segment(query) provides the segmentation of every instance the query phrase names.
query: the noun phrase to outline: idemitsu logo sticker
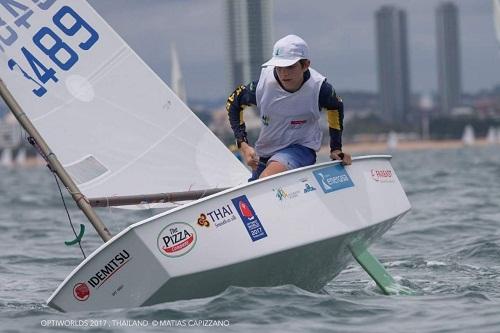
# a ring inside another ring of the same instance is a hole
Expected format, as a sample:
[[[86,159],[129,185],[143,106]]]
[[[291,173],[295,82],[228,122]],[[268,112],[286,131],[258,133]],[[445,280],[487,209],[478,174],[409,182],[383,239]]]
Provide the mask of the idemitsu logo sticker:
[[[78,283],[74,286],[73,290],[73,294],[76,300],[77,299],[79,301],[85,301],[89,298],[90,294],[90,291],[88,287],[85,283]]]
[[[353,182],[347,173],[343,165],[339,164],[336,164],[331,166],[314,171],[313,172],[316,179],[325,193],[329,193],[338,190],[354,186]]]
[[[197,237],[195,231],[189,224],[181,222],[177,222],[169,225],[164,228],[159,235],[157,241],[158,248],[163,255],[170,257],[178,257],[183,255],[189,252],[194,246],[196,242]]]
[[[250,236],[253,242],[268,236],[264,229],[259,219],[249,201],[247,197],[245,195],[232,199],[232,201]]]

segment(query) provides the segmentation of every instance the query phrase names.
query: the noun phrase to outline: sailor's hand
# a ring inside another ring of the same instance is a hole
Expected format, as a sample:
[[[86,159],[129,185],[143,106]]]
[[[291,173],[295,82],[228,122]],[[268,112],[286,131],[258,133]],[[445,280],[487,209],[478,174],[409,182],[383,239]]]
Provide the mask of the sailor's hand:
[[[333,160],[341,160],[343,165],[351,165],[352,163],[352,158],[350,154],[348,153],[343,152],[340,150],[335,150],[330,153],[330,158]]]
[[[245,142],[242,142],[241,145],[240,151],[244,161],[252,170],[256,170],[256,169],[258,165],[259,159],[256,154],[254,148]]]

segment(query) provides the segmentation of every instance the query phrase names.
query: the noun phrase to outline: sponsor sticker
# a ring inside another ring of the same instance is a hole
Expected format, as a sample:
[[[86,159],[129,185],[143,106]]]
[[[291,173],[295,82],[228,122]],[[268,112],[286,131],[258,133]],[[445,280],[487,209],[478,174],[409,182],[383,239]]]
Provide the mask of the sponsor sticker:
[[[298,190],[291,192],[287,191],[282,187],[278,187],[280,188],[273,189],[273,193],[274,191],[275,193],[276,198],[280,201],[282,201],[286,199],[292,199],[298,197],[300,191]]]
[[[316,191],[316,188],[312,186],[308,183],[307,184],[306,182],[305,187],[303,191],[304,193],[308,193],[314,191]]]
[[[385,183],[391,183],[395,182],[395,177],[394,179],[392,170],[388,169],[371,169],[371,171],[370,171],[372,179],[376,181],[376,182]]]
[[[79,301],[86,301],[90,296],[90,290],[86,284],[82,282],[80,282],[75,285],[73,289],[73,294],[76,300],[77,299]]]
[[[267,237],[267,234],[257,215],[254,210],[245,194],[242,196],[238,197],[230,200],[232,201],[250,236],[253,242],[263,238]]]
[[[195,245],[197,238],[196,232],[189,224],[182,222],[176,222],[166,226],[160,233],[157,240],[157,244],[158,248],[162,254],[168,257],[179,257],[188,253]]]
[[[201,213],[196,223],[200,226],[209,227],[213,224],[218,228],[237,219],[235,214],[232,209],[230,204],[228,204],[213,210],[207,213]]]
[[[339,164],[333,165],[328,167],[313,171],[313,173],[324,193],[328,193],[350,187],[354,187],[354,185],[343,165]]]
[[[107,263],[91,276],[86,282],[93,288],[99,288],[124,266],[131,260],[131,256],[128,251],[124,249],[117,254]]]

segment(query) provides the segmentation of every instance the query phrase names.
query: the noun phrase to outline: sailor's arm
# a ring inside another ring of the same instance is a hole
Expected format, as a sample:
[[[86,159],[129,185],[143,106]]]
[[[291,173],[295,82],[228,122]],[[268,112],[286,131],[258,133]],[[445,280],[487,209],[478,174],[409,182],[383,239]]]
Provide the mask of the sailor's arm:
[[[319,99],[319,106],[321,110],[326,110],[329,127],[330,143],[330,158],[333,160],[342,160],[342,164],[349,165],[353,162],[350,154],[342,151],[342,135],[343,129],[344,107],[342,100],[336,93],[332,86],[325,80],[321,87]]]
[[[230,125],[233,131],[236,141],[239,150],[245,163],[253,169],[256,169],[258,161],[254,148],[248,143],[246,128],[243,116],[243,111],[247,106],[256,105],[256,99],[255,90],[258,82],[253,82],[246,86],[241,85],[230,95],[226,103],[226,110],[228,114]]]

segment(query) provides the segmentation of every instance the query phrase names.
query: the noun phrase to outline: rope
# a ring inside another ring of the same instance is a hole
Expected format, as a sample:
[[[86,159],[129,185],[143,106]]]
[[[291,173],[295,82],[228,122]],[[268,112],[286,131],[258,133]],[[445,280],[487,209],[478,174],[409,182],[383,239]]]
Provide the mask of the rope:
[[[84,258],[85,260],[86,256],[85,253],[82,247],[80,238],[79,238],[72,222],[68,209],[66,204],[64,198],[59,182],[55,173],[53,172],[54,177],[56,181],[63,204],[66,211],[69,222],[70,225],[76,238],[81,251]]]

